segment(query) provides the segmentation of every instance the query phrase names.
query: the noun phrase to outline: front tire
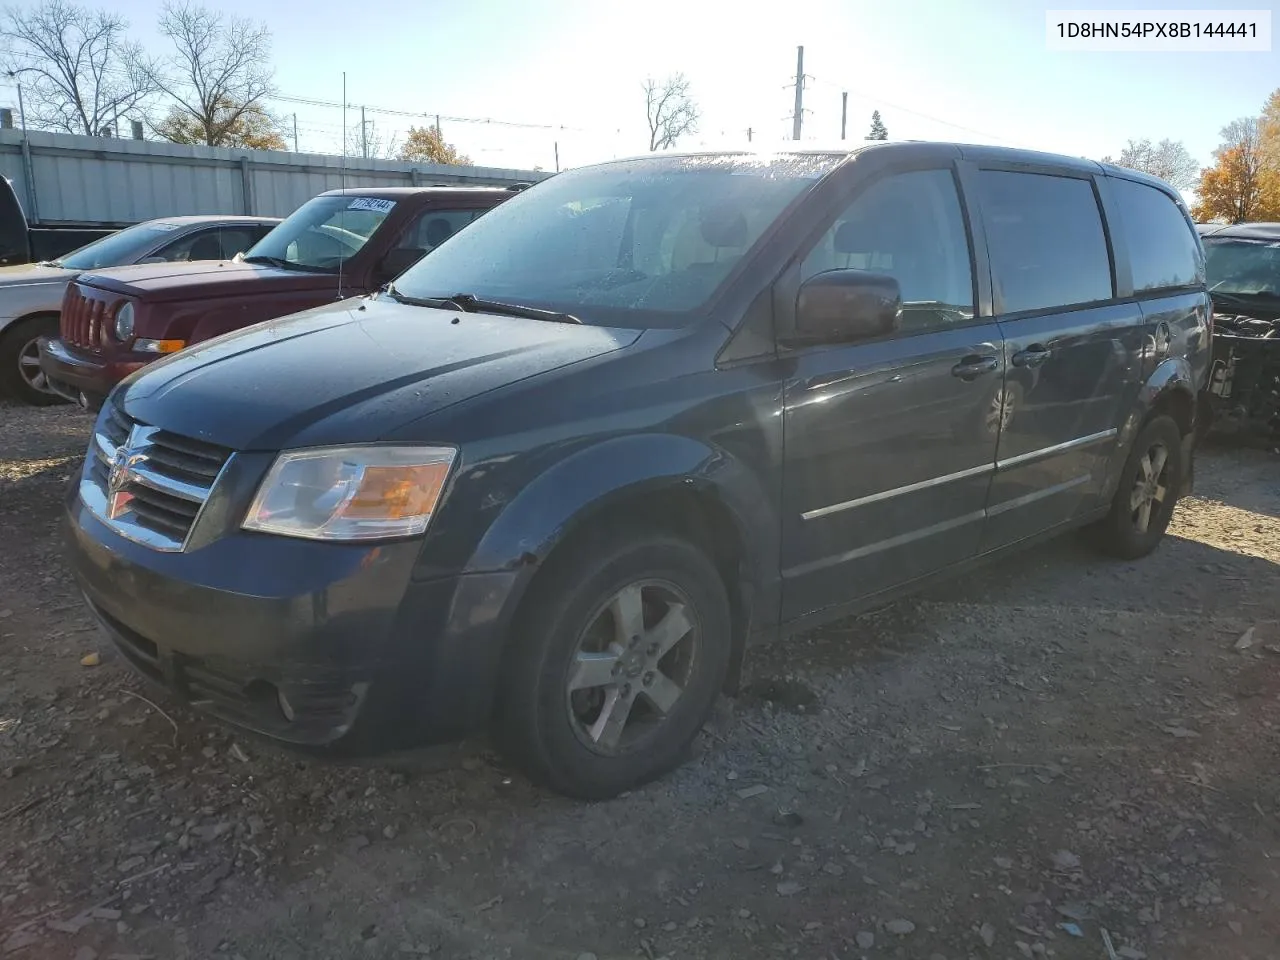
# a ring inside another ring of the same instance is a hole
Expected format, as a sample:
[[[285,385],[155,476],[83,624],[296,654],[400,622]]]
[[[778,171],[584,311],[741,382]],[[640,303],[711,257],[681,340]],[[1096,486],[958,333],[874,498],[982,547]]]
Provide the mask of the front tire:
[[[41,316],[16,322],[0,333],[0,392],[28,405],[45,406],[66,403],[63,398],[49,390],[45,376],[39,365],[38,338],[43,337],[57,337],[59,324],[58,318]]]
[[[1109,514],[1092,529],[1094,543],[1104,552],[1119,559],[1134,560],[1150,554],[1161,540],[1170,522],[1183,482],[1184,472],[1182,435],[1176,422],[1168,416],[1160,415],[1149,421],[1135,440],[1121,475]]]
[[[603,541],[576,550],[531,585],[531,598],[518,615],[499,686],[494,733],[506,757],[536,782],[568,796],[588,800],[607,799],[658,777],[679,765],[710,713],[730,668],[731,616],[726,588],[716,568],[703,552],[686,540],[660,533],[620,532]]]

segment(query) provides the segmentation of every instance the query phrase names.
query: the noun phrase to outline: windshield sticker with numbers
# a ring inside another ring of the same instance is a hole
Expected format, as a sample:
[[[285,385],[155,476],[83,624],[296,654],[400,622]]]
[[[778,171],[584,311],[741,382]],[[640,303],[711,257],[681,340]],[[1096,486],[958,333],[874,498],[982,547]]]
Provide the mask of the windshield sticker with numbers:
[[[361,197],[353,199],[349,204],[347,209],[356,210],[367,210],[380,213],[387,214],[392,210],[395,205],[395,201],[385,199]]]

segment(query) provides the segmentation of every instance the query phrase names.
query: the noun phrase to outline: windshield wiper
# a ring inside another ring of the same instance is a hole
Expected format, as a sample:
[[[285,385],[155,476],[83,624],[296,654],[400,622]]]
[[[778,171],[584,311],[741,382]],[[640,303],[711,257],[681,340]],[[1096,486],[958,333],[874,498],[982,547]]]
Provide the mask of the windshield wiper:
[[[250,263],[265,263],[282,269],[291,270],[299,270],[310,271],[306,266],[277,257],[265,255],[256,255],[244,257],[243,262]]]
[[[478,298],[469,293],[459,293],[447,298],[447,302],[456,304],[458,308],[466,312],[486,312],[523,318],[573,324],[581,324],[582,320],[571,314],[532,307],[524,305]]]
[[[1210,290],[1211,298],[1227,300],[1243,304],[1255,304],[1261,300],[1273,300],[1280,299],[1280,293],[1274,292],[1253,292],[1241,293]]]
[[[447,299],[414,297],[396,290],[393,283],[387,283],[382,290],[395,301],[403,304],[437,309],[452,310],[462,310],[463,308]]]
[[[396,290],[393,284],[388,284],[384,291],[397,302],[410,305],[464,312],[486,312],[523,318],[581,325],[581,320],[576,316],[566,313],[541,309],[524,305],[478,298],[471,294],[455,294],[449,297],[415,297]]]

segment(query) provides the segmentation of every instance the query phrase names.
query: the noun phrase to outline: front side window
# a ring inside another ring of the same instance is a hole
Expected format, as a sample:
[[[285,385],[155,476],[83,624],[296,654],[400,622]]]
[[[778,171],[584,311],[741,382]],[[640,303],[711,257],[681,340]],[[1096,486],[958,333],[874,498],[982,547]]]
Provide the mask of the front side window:
[[[181,224],[164,221],[150,221],[126,228],[77,249],[54,262],[56,266],[83,271],[132,264],[181,229]]]
[[[222,259],[230,259],[252,247],[261,236],[259,228],[251,226],[230,226],[219,229],[219,235]]]
[[[1229,238],[1207,238],[1203,241],[1207,259],[1206,268],[1208,285],[1211,292],[1264,299],[1280,299],[1280,240],[1260,240]]]
[[[424,254],[436,248],[479,216],[484,211],[477,209],[456,210],[438,209],[429,209],[408,225],[392,249],[414,251]]]
[[[1120,212],[1128,242],[1128,248],[1135,292],[1157,289],[1196,285],[1204,282],[1204,267],[1194,232],[1172,198],[1154,187],[1124,179],[1111,178],[1111,188]]]
[[[147,259],[168,262],[180,262],[223,259],[222,248],[217,227],[194,232],[162,248]]]
[[[396,292],[412,297],[437,298],[461,293],[572,313],[586,321],[641,327],[682,325],[709,300],[782,212],[839,162],[840,157],[826,155],[772,158],[732,157],[657,158],[608,164],[561,173],[498,205],[396,279]]]
[[[897,280],[903,300],[902,331],[913,332],[967,322],[975,316],[970,250],[957,190],[950,171],[930,170],[898,174],[876,182],[858,195],[801,262],[801,280],[832,269],[854,269],[888,275]]]
[[[393,200],[356,196],[321,196],[308,201],[251,248],[245,257],[246,262],[262,262],[284,267],[335,273],[341,263],[357,254],[394,208],[397,203]]]
[[[1099,207],[1091,181],[1072,177],[986,170],[977,175],[998,314],[1074,306],[1113,298],[1110,260]]]

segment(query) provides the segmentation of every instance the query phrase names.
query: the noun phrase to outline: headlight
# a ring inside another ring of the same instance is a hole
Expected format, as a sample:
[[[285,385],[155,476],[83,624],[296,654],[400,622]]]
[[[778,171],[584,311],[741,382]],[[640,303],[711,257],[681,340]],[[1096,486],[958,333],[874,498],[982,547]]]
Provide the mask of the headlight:
[[[419,535],[425,531],[441,496],[457,452],[449,447],[368,446],[364,447],[318,448],[280,453],[262,483],[242,525],[247,530],[319,540],[356,541]]]
[[[116,314],[115,323],[115,335],[118,340],[125,341],[132,339],[134,332],[135,308],[131,301],[125,303]]]

